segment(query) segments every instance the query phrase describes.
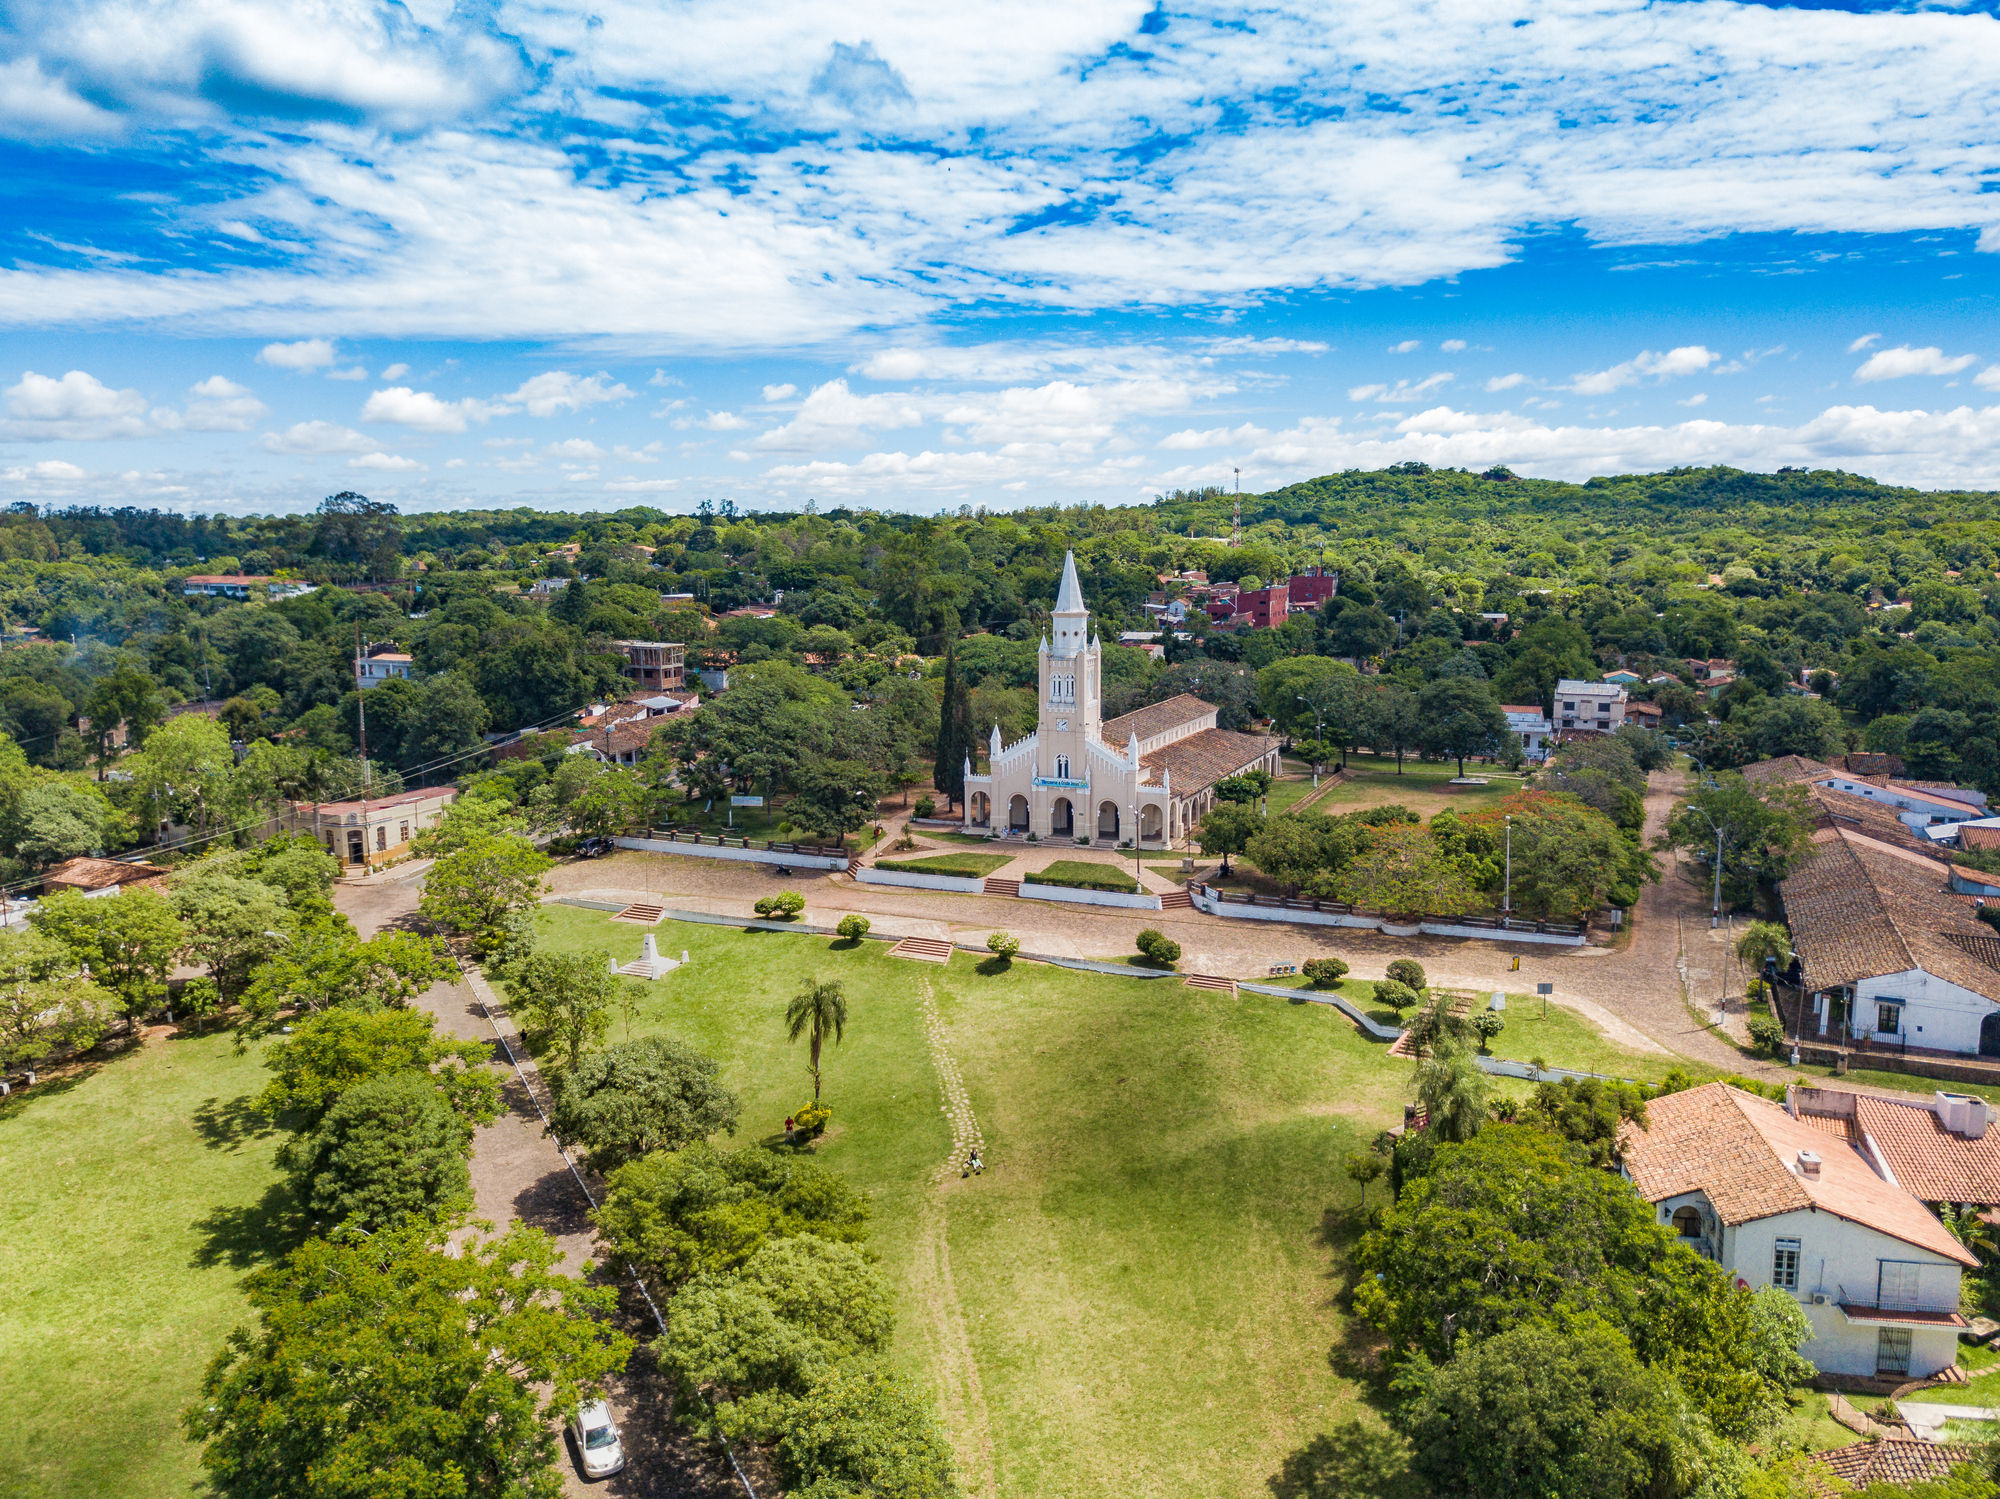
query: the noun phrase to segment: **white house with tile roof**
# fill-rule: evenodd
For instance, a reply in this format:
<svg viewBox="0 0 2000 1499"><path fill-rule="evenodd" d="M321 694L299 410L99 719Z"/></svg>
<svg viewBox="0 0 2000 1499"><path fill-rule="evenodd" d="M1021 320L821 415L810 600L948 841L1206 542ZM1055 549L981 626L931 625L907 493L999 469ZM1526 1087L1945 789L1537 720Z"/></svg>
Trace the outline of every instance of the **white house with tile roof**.
<svg viewBox="0 0 2000 1499"><path fill-rule="evenodd" d="M1957 1333L1968 1324L1958 1309L1961 1273L1979 1263L1934 1214L1852 1141L1782 1107L1719 1082L1648 1101L1646 1127L1628 1124L1621 1135L1622 1172L1685 1246L1725 1267L1747 1288L1774 1287L1797 1300L1816 1336L1800 1350L1823 1373L1893 1379L1923 1377L1955 1363Z"/></svg>
<svg viewBox="0 0 2000 1499"><path fill-rule="evenodd" d="M1186 693L1108 721L1102 718L1102 646L1092 632L1072 553L1066 556L1048 635L1039 643L1038 729L1011 744L1003 744L997 725L992 733L987 773L977 775L969 758L965 765L964 827L969 833L989 830L1117 844L1130 841L1136 824L1141 844L1159 847L1183 837L1210 807L1215 782L1255 768L1277 774L1281 759L1276 739L1219 729L1216 707Z"/></svg>

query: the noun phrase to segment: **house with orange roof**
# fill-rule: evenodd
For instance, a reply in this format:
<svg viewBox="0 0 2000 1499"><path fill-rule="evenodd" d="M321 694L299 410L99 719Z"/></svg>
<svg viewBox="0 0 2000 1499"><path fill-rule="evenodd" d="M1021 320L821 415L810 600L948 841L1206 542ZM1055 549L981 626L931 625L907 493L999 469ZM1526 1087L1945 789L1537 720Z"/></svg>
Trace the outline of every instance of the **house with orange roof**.
<svg viewBox="0 0 2000 1499"><path fill-rule="evenodd" d="M1712 1083L1648 1101L1645 1126L1628 1122L1621 1134L1621 1171L1685 1247L1723 1266L1747 1289L1772 1288L1795 1300L1815 1332L1800 1352L1825 1374L1897 1380L1927 1376L1956 1363L1957 1334L1968 1325L1959 1308L1961 1274L1980 1263L1928 1208L1853 1142L1771 1102L1722 1083Z"/></svg>

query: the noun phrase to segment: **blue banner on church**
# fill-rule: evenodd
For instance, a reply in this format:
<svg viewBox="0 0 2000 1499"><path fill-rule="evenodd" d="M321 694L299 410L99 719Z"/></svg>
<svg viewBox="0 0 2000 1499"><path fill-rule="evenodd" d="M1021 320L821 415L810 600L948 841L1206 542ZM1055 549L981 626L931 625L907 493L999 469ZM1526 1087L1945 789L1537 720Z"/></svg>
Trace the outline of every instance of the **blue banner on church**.
<svg viewBox="0 0 2000 1499"><path fill-rule="evenodd" d="M1033 785L1040 787L1083 790L1088 788L1088 780L1045 777L1038 776L1033 778Z"/></svg>

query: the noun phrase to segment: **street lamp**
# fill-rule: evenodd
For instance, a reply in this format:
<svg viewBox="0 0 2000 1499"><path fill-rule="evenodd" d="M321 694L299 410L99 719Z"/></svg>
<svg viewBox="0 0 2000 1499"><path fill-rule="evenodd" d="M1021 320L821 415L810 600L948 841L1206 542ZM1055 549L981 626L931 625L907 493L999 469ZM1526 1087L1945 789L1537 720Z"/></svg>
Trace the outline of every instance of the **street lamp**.
<svg viewBox="0 0 2000 1499"><path fill-rule="evenodd" d="M1512 817L1509 813L1505 818L1505 835L1506 841L1505 864L1505 882L1503 892L1503 916L1511 915L1511 827Z"/></svg>
<svg viewBox="0 0 2000 1499"><path fill-rule="evenodd" d="M1721 827L1707 810L1691 800L1686 804L1701 815L1715 833L1716 839L1711 916L1711 930L1716 929L1720 923L1720 891L1724 846L1724 835ZM1713 788L1715 783L1701 759L1690 752L1687 756L1697 767L1706 786Z"/></svg>
<svg viewBox="0 0 2000 1499"><path fill-rule="evenodd" d="M1303 694L1296 694L1297 700L1307 706L1313 712L1315 720L1315 741L1323 741L1324 710L1321 704L1309 699ZM1319 763L1316 759L1313 781L1315 789L1319 784Z"/></svg>

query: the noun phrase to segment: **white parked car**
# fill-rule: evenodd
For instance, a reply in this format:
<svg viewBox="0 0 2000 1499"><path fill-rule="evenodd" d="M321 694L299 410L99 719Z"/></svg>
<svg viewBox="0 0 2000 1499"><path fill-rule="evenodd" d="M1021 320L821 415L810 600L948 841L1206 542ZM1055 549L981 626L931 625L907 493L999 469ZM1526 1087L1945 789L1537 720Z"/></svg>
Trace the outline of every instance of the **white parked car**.
<svg viewBox="0 0 2000 1499"><path fill-rule="evenodd" d="M589 1478L605 1477L623 1470L626 1461L617 1425L607 1404L600 1398L583 1403L572 1421L571 1429L585 1476Z"/></svg>

